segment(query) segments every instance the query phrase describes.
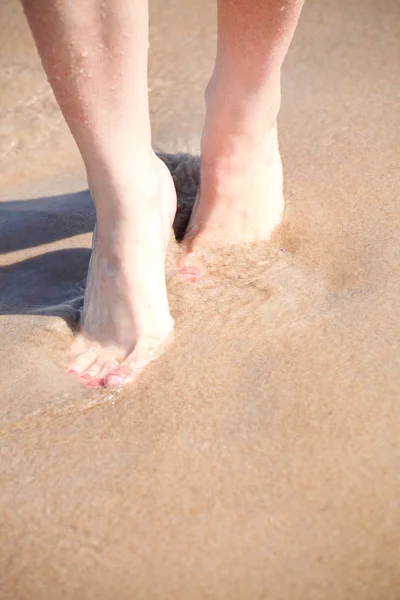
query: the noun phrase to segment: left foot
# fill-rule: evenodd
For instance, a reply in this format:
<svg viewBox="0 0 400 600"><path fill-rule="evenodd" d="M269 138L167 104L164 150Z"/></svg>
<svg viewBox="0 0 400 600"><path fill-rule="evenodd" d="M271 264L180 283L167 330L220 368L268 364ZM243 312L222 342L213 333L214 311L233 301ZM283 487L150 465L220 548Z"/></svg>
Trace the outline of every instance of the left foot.
<svg viewBox="0 0 400 600"><path fill-rule="evenodd" d="M93 251L88 274L81 331L74 343L72 349L75 359L67 370L88 387L117 386L130 382L142 368L161 353L170 339L173 329L173 320L169 311L164 270L165 256L172 223L176 208L176 196L170 173L162 162L154 157L148 169L143 168L140 174L142 180L125 176L121 173L114 173L112 178L107 178L99 168L91 177L91 190L96 202L97 226L93 241Z"/></svg>

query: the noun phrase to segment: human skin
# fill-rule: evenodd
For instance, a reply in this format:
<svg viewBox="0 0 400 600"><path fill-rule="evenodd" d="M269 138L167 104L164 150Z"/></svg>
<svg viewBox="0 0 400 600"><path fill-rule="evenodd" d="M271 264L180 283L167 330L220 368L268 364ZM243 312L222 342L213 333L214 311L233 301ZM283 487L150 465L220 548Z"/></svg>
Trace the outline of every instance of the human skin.
<svg viewBox="0 0 400 600"><path fill-rule="evenodd" d="M133 380L137 372L160 354L171 337L174 324L169 310L165 278L165 254L176 207L176 196L170 173L152 151L148 93L148 3L144 0L21 0L51 86L83 159L96 212L96 228L93 239L93 250L88 273L80 331L73 345L74 359L67 370L88 387L118 386ZM206 117L202 139L200 189L184 241L185 252L179 270L183 278L192 279L200 275L197 259L198 252L215 242L240 243L268 240L282 216L284 208L281 159L279 152L276 122L280 106L280 78L281 68L295 30L304 0L218 0L218 47L215 67L206 91Z"/></svg>

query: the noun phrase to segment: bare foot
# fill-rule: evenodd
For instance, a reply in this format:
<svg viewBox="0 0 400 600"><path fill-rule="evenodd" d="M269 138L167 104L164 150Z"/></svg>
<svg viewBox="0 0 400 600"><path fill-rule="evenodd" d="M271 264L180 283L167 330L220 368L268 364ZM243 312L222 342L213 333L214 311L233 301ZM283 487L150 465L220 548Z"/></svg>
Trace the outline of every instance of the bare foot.
<svg viewBox="0 0 400 600"><path fill-rule="evenodd" d="M96 197L97 215L97 227L93 240L93 250L90 263L85 294L81 331L73 346L73 351L76 357L67 371L89 387L108 386L118 386L131 381L140 369L160 354L173 331L173 320L170 314L167 297L165 277L165 254L176 209L176 197L172 179L166 166L155 156L150 160L151 165L135 175L120 178L117 182L95 180L91 181L91 192ZM140 196L142 202L132 202L132 198Z"/></svg>
<svg viewBox="0 0 400 600"><path fill-rule="evenodd" d="M282 167L278 144L277 131L275 126L263 139L241 132L206 130L203 139L200 188L185 236L183 245L185 253L181 266L180 273L188 279L196 279L203 269L201 256L213 245L220 243L245 243L269 240L273 231L282 219L284 209Z"/></svg>

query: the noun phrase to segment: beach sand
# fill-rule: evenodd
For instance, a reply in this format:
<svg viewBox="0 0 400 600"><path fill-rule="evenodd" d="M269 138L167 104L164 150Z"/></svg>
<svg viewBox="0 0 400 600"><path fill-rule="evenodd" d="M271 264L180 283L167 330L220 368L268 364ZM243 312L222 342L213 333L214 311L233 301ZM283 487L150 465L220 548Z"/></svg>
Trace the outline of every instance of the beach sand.
<svg viewBox="0 0 400 600"><path fill-rule="evenodd" d="M280 137L288 208L284 223L269 245L225 250L209 259L209 273L201 286L178 282L173 271L179 248L172 236L166 267L171 308L177 324L175 343L129 387L119 393L88 392L64 373L74 318L81 302L94 218L81 161L46 80L17 0L2 0L0 7L0 244L1 252L0 347L1 402L0 407L0 600L264 599L273 600L398 600L400 596L400 203L400 85L400 7L397 0L308 0L284 69ZM197 154L203 116L203 90L212 68L216 42L214 1L158 0L152 4L150 96L156 150ZM195 191L195 168L174 158L183 218Z"/></svg>

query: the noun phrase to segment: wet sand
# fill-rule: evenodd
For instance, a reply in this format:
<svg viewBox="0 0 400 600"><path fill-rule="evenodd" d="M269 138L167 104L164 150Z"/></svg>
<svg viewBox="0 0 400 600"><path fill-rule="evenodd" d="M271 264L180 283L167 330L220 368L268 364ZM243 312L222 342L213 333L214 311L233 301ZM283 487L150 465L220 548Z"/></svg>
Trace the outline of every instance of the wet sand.
<svg viewBox="0 0 400 600"><path fill-rule="evenodd" d="M400 9L396 0L308 0L284 72L280 135L288 209L285 223L269 245L226 251L210 260L208 277L202 286L185 286L173 276L178 245L171 239L167 268L171 309L177 323L176 341L161 359L146 369L136 383L121 393L88 392L64 374L72 322L81 299L94 219L81 162L49 89L17 1L3 0L0 6L0 246L1 250L0 353L1 398L0 411L0 600L163 599L398 600L400 587L400 255L399 156ZM199 2L153 2L150 81L155 148L165 152L197 152L203 114L203 89L212 67L215 46L214 1ZM196 179L186 179L176 163L182 209L188 209Z"/></svg>

